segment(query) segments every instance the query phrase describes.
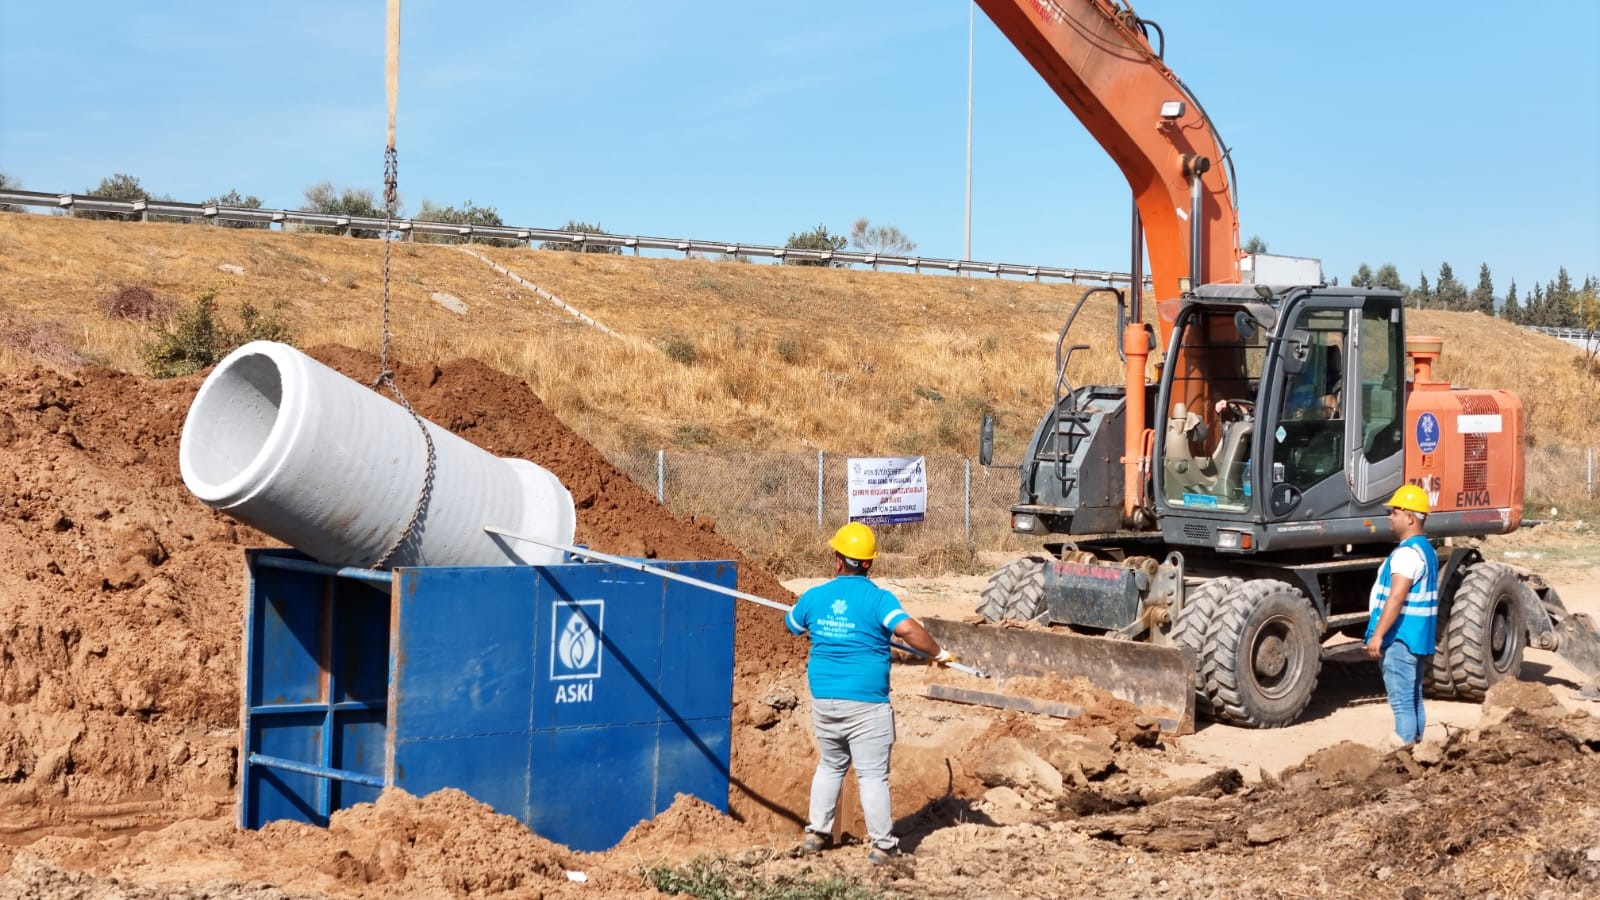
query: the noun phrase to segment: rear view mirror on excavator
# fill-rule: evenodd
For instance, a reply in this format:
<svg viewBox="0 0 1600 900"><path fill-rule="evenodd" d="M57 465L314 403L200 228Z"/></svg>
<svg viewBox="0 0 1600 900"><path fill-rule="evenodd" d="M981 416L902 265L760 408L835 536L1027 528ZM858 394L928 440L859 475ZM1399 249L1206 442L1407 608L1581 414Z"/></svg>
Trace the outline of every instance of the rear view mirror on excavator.
<svg viewBox="0 0 1600 900"><path fill-rule="evenodd" d="M1283 362L1284 370L1290 374L1298 374L1304 369L1309 357L1309 353L1312 342L1311 336L1306 330L1294 329L1288 336L1288 347Z"/></svg>
<svg viewBox="0 0 1600 900"><path fill-rule="evenodd" d="M992 464L994 422L992 414L986 413L982 417L980 425L979 446L979 461L981 466L988 467Z"/></svg>

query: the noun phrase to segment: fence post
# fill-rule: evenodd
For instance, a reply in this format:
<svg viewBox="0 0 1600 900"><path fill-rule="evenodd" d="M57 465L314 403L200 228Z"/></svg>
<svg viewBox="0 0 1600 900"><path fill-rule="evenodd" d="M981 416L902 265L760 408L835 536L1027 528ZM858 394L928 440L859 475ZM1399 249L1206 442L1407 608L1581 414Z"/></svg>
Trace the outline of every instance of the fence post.
<svg viewBox="0 0 1600 900"><path fill-rule="evenodd" d="M972 541L971 526L971 460L963 457L964 471L964 534L965 540L969 545Z"/></svg>
<svg viewBox="0 0 1600 900"><path fill-rule="evenodd" d="M816 530L821 533L822 527L822 453L819 449L816 453Z"/></svg>
<svg viewBox="0 0 1600 900"><path fill-rule="evenodd" d="M1594 497L1594 449L1593 446L1586 448L1587 454L1586 496L1590 498Z"/></svg>
<svg viewBox="0 0 1600 900"><path fill-rule="evenodd" d="M664 448L658 449L657 460L657 496L658 502L665 506L664 499L664 477L665 469Z"/></svg>

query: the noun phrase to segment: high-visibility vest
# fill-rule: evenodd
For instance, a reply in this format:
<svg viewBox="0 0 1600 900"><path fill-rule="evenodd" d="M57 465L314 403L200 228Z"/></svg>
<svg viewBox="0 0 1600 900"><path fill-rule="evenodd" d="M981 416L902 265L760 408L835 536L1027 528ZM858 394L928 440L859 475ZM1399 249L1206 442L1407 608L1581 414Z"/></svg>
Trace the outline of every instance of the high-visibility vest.
<svg viewBox="0 0 1600 900"><path fill-rule="evenodd" d="M1425 564L1424 574L1411 585L1399 618L1394 626L1384 638L1382 646L1385 650L1396 640L1402 641L1413 654L1421 656L1433 654L1435 645L1438 604L1438 558L1430 542L1423 535L1416 535L1401 542L1399 547L1411 546L1421 554ZM1370 640L1389 597L1390 572L1394 555L1392 552L1381 566L1372 598L1366 637Z"/></svg>

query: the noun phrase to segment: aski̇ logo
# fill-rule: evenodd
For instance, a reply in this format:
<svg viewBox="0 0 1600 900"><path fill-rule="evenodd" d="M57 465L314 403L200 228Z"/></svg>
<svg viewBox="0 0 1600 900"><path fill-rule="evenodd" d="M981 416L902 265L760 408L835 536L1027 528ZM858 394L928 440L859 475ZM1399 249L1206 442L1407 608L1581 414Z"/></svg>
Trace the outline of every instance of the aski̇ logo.
<svg viewBox="0 0 1600 900"><path fill-rule="evenodd" d="M588 679L598 678L601 674L604 600L558 601L552 604L552 646L550 679L555 680Z"/></svg>

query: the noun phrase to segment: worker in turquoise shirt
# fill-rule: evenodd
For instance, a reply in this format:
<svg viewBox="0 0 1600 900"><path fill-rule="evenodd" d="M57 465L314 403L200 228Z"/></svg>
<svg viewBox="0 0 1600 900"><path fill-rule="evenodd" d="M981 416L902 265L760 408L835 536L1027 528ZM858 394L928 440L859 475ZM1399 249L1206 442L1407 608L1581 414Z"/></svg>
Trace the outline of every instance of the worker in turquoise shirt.
<svg viewBox="0 0 1600 900"><path fill-rule="evenodd" d="M1390 500L1389 522L1400 542L1381 567L1369 598L1369 619L1365 647L1368 656L1381 662L1382 675L1395 720L1395 735L1386 741L1404 747L1420 741L1426 724L1422 693L1423 674L1434 653L1438 607L1438 556L1423 532L1424 522L1430 510L1428 497L1422 489L1410 484L1399 487Z"/></svg>
<svg viewBox="0 0 1600 900"><path fill-rule="evenodd" d="M809 634L808 682L813 701L813 723L820 756L811 787L809 819L801 852L810 853L826 849L831 844L839 792L847 769L854 763L869 842L868 860L882 865L899 853L898 838L893 835L889 783L890 755L895 736L893 713L889 701L890 640L893 635L940 666L954 661L954 656L942 649L921 624L907 614L893 594L874 585L867 576L877 553L875 536L866 525L851 522L840 528L829 543L834 555L834 578L805 592L786 617L786 626L794 635Z"/></svg>

